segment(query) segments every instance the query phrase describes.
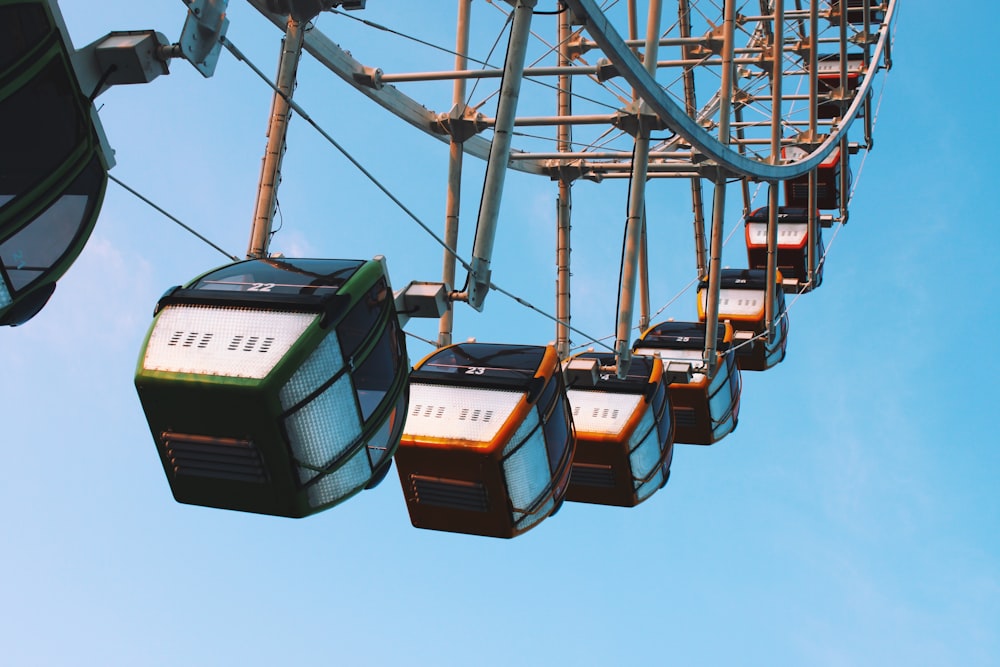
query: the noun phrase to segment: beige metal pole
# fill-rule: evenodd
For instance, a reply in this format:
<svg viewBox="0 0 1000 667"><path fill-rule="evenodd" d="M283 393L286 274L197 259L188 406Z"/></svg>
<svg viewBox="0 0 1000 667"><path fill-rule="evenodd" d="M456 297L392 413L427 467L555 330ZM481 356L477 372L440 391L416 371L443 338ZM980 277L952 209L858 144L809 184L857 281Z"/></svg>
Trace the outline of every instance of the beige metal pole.
<svg viewBox="0 0 1000 667"><path fill-rule="evenodd" d="M280 182L281 165L286 146L285 140L291 113L289 102L294 90L297 67L302 48L303 34L300 23L289 17L280 55L277 86L281 93L276 92L273 98L267 134L268 139L262 164L254 217L247 254L247 258L261 258L267 255L277 197L277 189Z"/></svg>
<svg viewBox="0 0 1000 667"><path fill-rule="evenodd" d="M453 136L449 145L449 160L445 218L444 242L451 251L456 251L458 240L462 167L464 154L462 138ZM471 0L458 0L457 15L455 70L461 70L467 68L471 9ZM439 320L438 346L443 347L452 343L454 316L454 306L449 303L449 307ZM444 250L442 280L450 290L454 288L456 269L456 259L454 253ZM453 113L465 115L466 79L455 79L453 86Z"/></svg>

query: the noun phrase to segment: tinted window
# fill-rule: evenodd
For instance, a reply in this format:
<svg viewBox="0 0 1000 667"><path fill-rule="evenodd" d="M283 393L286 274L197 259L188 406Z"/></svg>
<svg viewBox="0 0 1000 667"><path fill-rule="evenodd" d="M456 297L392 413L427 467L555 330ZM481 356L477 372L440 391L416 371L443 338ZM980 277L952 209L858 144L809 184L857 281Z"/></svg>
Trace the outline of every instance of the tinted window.
<svg viewBox="0 0 1000 667"><path fill-rule="evenodd" d="M319 259L279 259L269 258L241 262L223 267L199 279L191 288L199 290L257 292L288 295L325 296L335 293L365 262L358 260Z"/></svg>
<svg viewBox="0 0 1000 667"><path fill-rule="evenodd" d="M537 402L537 409L543 424L543 431L546 444L551 472L555 473L562 458L569 441L570 431L566 407L565 391L562 385L561 376L557 373L542 390L541 395Z"/></svg>
<svg viewBox="0 0 1000 667"><path fill-rule="evenodd" d="M398 342L398 328L394 319L390 319L380 339L371 352L352 374L363 420L367 421L376 410L392 387L402 364L402 349Z"/></svg>
<svg viewBox="0 0 1000 667"><path fill-rule="evenodd" d="M446 348L425 361L416 372L416 378L431 379L437 377L455 380L460 379L476 384L488 384L498 381L505 384L513 383L520 386L526 386L532 380L544 356L546 347L540 346L465 343Z"/></svg>
<svg viewBox="0 0 1000 667"><path fill-rule="evenodd" d="M633 348L700 349L704 349L706 323L664 322L651 329L635 344ZM721 323L717 325L717 348L722 349L725 332L725 325Z"/></svg>
<svg viewBox="0 0 1000 667"><path fill-rule="evenodd" d="M555 474L569 444L570 438L570 431L564 399L560 396L556 407L549 416L543 427L544 436L547 448L550 467L551 471Z"/></svg>
<svg viewBox="0 0 1000 667"><path fill-rule="evenodd" d="M0 70L5 69L22 57L41 41L53 29L50 24L41 5L36 3L21 3L0 7Z"/></svg>
<svg viewBox="0 0 1000 667"><path fill-rule="evenodd" d="M378 322L386 305L389 294L384 278L377 282L352 308L337 327L337 333L344 359L350 359L357 350L372 334L373 329Z"/></svg>
<svg viewBox="0 0 1000 667"><path fill-rule="evenodd" d="M56 58L25 86L0 102L0 118L6 119L0 126L0 144L3 150L3 158L0 162L0 194L17 195L56 171L83 139L86 127L78 105L76 83L70 79L67 66L61 58Z"/></svg>
<svg viewBox="0 0 1000 667"><path fill-rule="evenodd" d="M0 258L13 291L23 289L44 275L69 251L74 248L82 229L91 217L103 184L104 171L95 157L90 164L61 197L40 215L0 244Z"/></svg>

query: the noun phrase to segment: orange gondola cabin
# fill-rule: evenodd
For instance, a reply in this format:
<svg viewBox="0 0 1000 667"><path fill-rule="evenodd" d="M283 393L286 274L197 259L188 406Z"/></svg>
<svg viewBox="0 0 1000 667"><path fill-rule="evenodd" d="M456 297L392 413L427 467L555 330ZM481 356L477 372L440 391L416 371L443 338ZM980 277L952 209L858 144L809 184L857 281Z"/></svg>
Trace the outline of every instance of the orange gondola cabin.
<svg viewBox="0 0 1000 667"><path fill-rule="evenodd" d="M673 423L662 362L655 356L635 356L625 378L620 380L614 370L606 370L616 363L614 353L585 352L570 359L567 366L592 364L593 382L577 381L568 383L567 395L571 406L577 441L567 499L572 501L631 507L641 503L667 483L673 451ZM569 377L583 377L582 372Z"/></svg>
<svg viewBox="0 0 1000 667"><path fill-rule="evenodd" d="M821 226L816 222L812 241L817 265L814 269L813 281L809 282L809 219L808 210L804 208L779 207L777 215L777 267L781 273L785 290L792 292L810 291L822 283L822 243ZM767 236L770 208L762 206L746 217L745 234L749 268L762 270L767 268Z"/></svg>
<svg viewBox="0 0 1000 667"><path fill-rule="evenodd" d="M443 347L418 363L410 375L410 406L400 446L395 460L411 521L415 527L507 538L519 535L557 511L567 490L575 442L574 433L558 356L553 346L490 344L470 342Z"/></svg>
<svg viewBox="0 0 1000 667"><path fill-rule="evenodd" d="M777 272L775 284L771 288L774 292L774 335L769 337L765 334L766 328L765 300L767 291L766 271L753 269L723 269L720 283L719 320L729 321L733 327L737 361L741 370L761 371L773 367L784 359L786 351L788 326L781 272ZM698 294L699 319L704 322L708 287L707 281L699 283Z"/></svg>
<svg viewBox="0 0 1000 667"><path fill-rule="evenodd" d="M704 359L706 327L705 323L674 322L668 321L654 326L647 330L633 346L634 355L658 356L665 365L683 364L690 369L688 382L672 382L668 388L674 424L674 443L710 445L720 440L734 430L737 424L740 403L741 377L733 348L733 327L728 324L719 324L716 333L716 363L714 369L707 368Z"/></svg>

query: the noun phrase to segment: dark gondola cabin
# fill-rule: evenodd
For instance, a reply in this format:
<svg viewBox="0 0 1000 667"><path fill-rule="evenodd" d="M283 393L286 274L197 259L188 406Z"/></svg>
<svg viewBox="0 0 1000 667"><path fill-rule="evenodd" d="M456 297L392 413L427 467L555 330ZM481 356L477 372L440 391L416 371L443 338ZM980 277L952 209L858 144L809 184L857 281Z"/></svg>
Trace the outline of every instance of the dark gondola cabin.
<svg viewBox="0 0 1000 667"><path fill-rule="evenodd" d="M741 370L761 371L772 367L784 359L787 341L788 322L780 270L773 286L775 330L773 337L769 338L765 335L766 325L765 300L767 287L766 282L766 271L751 269L723 269L720 282L719 321L729 321L734 329L734 342L737 361ZM699 319L704 322L708 288L707 282L700 282L698 289L698 304Z"/></svg>
<svg viewBox="0 0 1000 667"><path fill-rule="evenodd" d="M817 191L816 196L816 208L826 210L839 209L841 205L841 177L842 163L840 146L836 146L831 152L816 168ZM809 187L808 174L786 180L784 189L785 197L785 206L795 208L808 208ZM782 149L783 157L787 160L804 158L807 152L798 146L789 146Z"/></svg>
<svg viewBox="0 0 1000 667"><path fill-rule="evenodd" d="M0 324L15 326L24 323L40 311L54 291L56 282L71 266L87 242L96 221L105 192L109 162L102 145L100 125L90 100L81 90L71 63L69 40L56 7L45 1L0 0L0 117L3 121L0 175Z"/></svg>
<svg viewBox="0 0 1000 667"><path fill-rule="evenodd" d="M639 504L665 485L669 477L673 448L673 422L662 362L656 356L637 356L632 359L626 379L619 379L614 371L598 371L596 384L576 383L567 385L567 395L571 406L577 441L566 499L572 501L630 507ZM586 352L572 358L571 362L593 360L597 368L607 368L615 364L615 354Z"/></svg>
<svg viewBox="0 0 1000 667"><path fill-rule="evenodd" d="M852 53L847 55L847 69L846 88L842 93L843 99L829 99L819 102L817 108L817 118L828 119L843 117L844 111L850 106L851 98L857 89L864 71L864 58L862 53ZM831 96L840 90L842 82L841 72L843 68L839 54L828 54L818 56L817 71L818 92L822 95Z"/></svg>
<svg viewBox="0 0 1000 667"><path fill-rule="evenodd" d="M323 259L257 259L228 265L204 275L183 288L175 288L162 297L138 364L135 384L174 497L184 503L300 518L332 506L376 483L386 474L399 439L406 411L408 363L384 263L378 259L370 261Z"/></svg>
<svg viewBox="0 0 1000 667"><path fill-rule="evenodd" d="M830 17L832 25L839 25L846 3L847 22L851 24L863 24L865 19L865 12L864 8L866 0L849 0L845 3L841 0L831 0ZM878 0L868 0L868 19L870 24L878 24L885 18L885 5Z"/></svg>
<svg viewBox="0 0 1000 667"><path fill-rule="evenodd" d="M396 464L412 524L421 528L509 538L528 530L558 509L566 494L574 448L574 436L559 359L553 346L470 343L451 345L431 354L416 365L410 376L410 406Z"/></svg>
<svg viewBox="0 0 1000 667"><path fill-rule="evenodd" d="M658 356L665 365L675 362L689 365L691 372L690 381L670 383L668 390L674 424L674 443L710 445L720 440L734 430L738 421L741 386L741 377L733 349L733 328L727 324L719 324L716 333L716 365L713 373L704 362L706 324L670 321L655 325L646 331L633 346L634 355Z"/></svg>
<svg viewBox="0 0 1000 667"><path fill-rule="evenodd" d="M815 227L813 242L817 265L811 284L808 279L809 253L808 236L809 217L807 209L799 208L779 207L777 218L777 266L783 276L783 286L786 291L795 292L811 291L822 283L822 262L823 251L821 227L817 220ZM753 269L767 269L767 235L769 220L769 206L755 209L746 219L745 236L749 267Z"/></svg>

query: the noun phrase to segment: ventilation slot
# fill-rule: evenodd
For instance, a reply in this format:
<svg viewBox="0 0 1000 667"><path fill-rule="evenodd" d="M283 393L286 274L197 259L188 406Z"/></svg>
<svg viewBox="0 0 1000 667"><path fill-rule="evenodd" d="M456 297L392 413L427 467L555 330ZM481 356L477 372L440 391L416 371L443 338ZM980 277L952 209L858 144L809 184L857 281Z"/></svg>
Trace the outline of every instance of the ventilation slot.
<svg viewBox="0 0 1000 667"><path fill-rule="evenodd" d="M611 488L615 487L614 473L610 465L574 463L571 469L571 476L570 483L576 485L605 488Z"/></svg>
<svg viewBox="0 0 1000 667"><path fill-rule="evenodd" d="M617 420L619 415L619 409L603 408L593 408L591 416L592 419L605 420L610 419Z"/></svg>
<svg viewBox="0 0 1000 667"><path fill-rule="evenodd" d="M488 500L486 490L482 483L432 477L411 474L410 479L416 502L420 504L458 510L482 512L488 511Z"/></svg>
<svg viewBox="0 0 1000 667"><path fill-rule="evenodd" d="M490 410L462 408L459 415L459 420L466 421L489 423L495 411Z"/></svg>
<svg viewBox="0 0 1000 667"><path fill-rule="evenodd" d="M164 432L161 436L161 440L166 458L169 462L175 476L189 476L210 478L250 483L266 483L268 479L260 454L251 441Z"/></svg>
<svg viewBox="0 0 1000 667"><path fill-rule="evenodd" d="M415 417L433 418L440 419L443 417L446 409L445 406L436 406L429 404L425 405L419 404L415 404L411 411L411 415Z"/></svg>
<svg viewBox="0 0 1000 667"><path fill-rule="evenodd" d="M695 411L693 408L681 407L675 407L673 409L673 416L677 427L692 428L697 427L697 421Z"/></svg>

